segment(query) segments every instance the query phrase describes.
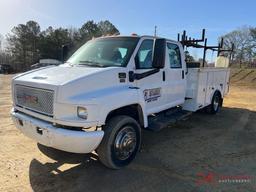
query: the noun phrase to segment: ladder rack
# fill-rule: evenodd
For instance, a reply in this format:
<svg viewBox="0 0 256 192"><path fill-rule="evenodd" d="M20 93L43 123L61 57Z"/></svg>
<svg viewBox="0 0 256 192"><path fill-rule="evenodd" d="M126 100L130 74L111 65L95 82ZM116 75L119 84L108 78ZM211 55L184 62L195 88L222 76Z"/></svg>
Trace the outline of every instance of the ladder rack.
<svg viewBox="0 0 256 192"><path fill-rule="evenodd" d="M208 46L207 43L207 39L205 36L206 31L204 28L202 31L201 38L199 39L197 39L190 37L187 36L186 30L184 30L181 36L179 32L178 35L177 40L182 44L183 48L187 47L200 48L204 50L203 53L203 67L205 66L206 56L207 49L208 50L216 51L218 56L219 56L221 52L227 52L231 53L229 55L230 61L232 58L232 54L234 50L234 44L232 43L231 49L224 49L223 47L224 43L224 39L222 37L221 40L217 46ZM203 43L204 44L199 44L199 43Z"/></svg>

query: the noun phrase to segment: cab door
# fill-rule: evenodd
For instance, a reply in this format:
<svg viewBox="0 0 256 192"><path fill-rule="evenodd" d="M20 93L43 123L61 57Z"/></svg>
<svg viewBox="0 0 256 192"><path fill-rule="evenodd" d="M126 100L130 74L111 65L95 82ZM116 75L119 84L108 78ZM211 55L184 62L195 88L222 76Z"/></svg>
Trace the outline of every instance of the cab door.
<svg viewBox="0 0 256 192"><path fill-rule="evenodd" d="M186 83L186 75L185 70L186 68L185 63L185 59L183 54L181 54L182 48L178 43L169 41L171 42L167 42L166 55L167 59L166 57L167 63L165 69L166 70L167 94L166 102L168 103L170 107L173 107L184 103L185 99Z"/></svg>
<svg viewBox="0 0 256 192"><path fill-rule="evenodd" d="M163 89L165 88L164 83L165 83L163 79L163 70L165 69L159 69L153 68L152 64L153 58L152 54L153 52L154 40L153 38L151 39L144 39L140 45L135 57L135 63L136 67L135 72L137 74L142 74L148 72L153 72L152 74L135 82L136 86L137 86L142 98L144 99L144 102L147 115L154 113L156 113L162 110L166 103L165 96L166 91Z"/></svg>

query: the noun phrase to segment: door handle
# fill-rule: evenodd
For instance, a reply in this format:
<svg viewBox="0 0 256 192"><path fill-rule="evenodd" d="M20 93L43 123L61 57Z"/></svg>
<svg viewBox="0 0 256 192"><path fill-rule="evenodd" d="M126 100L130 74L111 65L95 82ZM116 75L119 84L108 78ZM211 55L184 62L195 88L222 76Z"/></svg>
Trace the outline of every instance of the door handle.
<svg viewBox="0 0 256 192"><path fill-rule="evenodd" d="M165 75L165 71L163 71L163 78L162 76L163 80L164 82L166 78Z"/></svg>
<svg viewBox="0 0 256 192"><path fill-rule="evenodd" d="M184 70L182 70L182 79L184 79Z"/></svg>

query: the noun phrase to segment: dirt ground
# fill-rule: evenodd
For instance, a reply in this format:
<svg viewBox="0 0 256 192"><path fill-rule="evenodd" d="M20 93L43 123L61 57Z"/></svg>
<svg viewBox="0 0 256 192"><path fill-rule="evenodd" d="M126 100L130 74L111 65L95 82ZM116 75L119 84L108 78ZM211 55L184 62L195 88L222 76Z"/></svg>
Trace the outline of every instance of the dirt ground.
<svg viewBox="0 0 256 192"><path fill-rule="evenodd" d="M133 163L124 169L116 171L108 169L101 165L94 154L82 155L68 153L45 147L22 135L14 126L10 118L9 112L11 107L10 86L11 75L0 75L0 191L113 191L169 191L178 192L189 191L193 192L204 191L256 191L256 146L255 142L256 134L256 70L232 70L231 79L232 84L229 95L224 99L224 106L218 115L209 115L201 112L195 113L185 120L166 128L159 132L143 131L142 149ZM250 181L245 183L219 183L216 179L222 176L240 176L242 175L250 177ZM202 181L200 174L207 176Z"/></svg>

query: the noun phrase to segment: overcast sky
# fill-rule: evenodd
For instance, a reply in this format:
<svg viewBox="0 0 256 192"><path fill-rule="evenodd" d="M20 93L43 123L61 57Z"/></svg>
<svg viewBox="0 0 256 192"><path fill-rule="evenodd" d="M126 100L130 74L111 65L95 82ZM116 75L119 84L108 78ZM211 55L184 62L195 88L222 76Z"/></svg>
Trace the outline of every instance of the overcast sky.
<svg viewBox="0 0 256 192"><path fill-rule="evenodd" d="M134 32L141 35L147 34L151 35L154 31L154 26L157 25L157 29L158 35L176 39L177 33L185 29L193 35L197 35L203 27L207 29L207 35L210 43L215 43L219 36L244 25L256 27L256 1L250 0L237 1L227 0L204 1L200 0L185 0L181 1L177 0L161 0L153 1L131 0L127 1L123 0L109 0L105 1L93 0L0 0L0 34L4 35L10 32L13 26L21 23L25 23L29 20L36 20L40 25L42 30L49 26L58 27L79 27L85 22L92 19L96 21L104 20L108 19L120 30L121 34L129 35Z"/></svg>

